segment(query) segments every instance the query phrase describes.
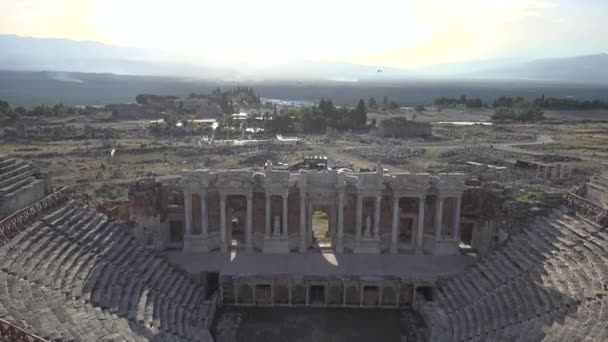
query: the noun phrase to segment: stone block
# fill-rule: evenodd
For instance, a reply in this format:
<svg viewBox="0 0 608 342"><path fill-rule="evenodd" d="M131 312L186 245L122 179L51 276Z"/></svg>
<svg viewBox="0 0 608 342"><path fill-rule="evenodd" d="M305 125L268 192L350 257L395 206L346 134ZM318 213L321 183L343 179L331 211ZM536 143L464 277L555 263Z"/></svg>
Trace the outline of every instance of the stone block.
<svg viewBox="0 0 608 342"><path fill-rule="evenodd" d="M266 254L282 254L289 253L289 239L273 237L264 238L264 242L263 253Z"/></svg>

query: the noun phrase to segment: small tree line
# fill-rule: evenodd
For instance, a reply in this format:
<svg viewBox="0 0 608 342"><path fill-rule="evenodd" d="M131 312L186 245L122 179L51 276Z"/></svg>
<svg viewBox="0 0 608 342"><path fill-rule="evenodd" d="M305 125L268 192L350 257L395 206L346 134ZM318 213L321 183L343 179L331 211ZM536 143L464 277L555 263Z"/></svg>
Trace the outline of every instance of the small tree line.
<svg viewBox="0 0 608 342"><path fill-rule="evenodd" d="M12 108L8 102L0 100L0 119L8 119L12 121L16 121L23 116L50 117L56 117L80 115L87 115L95 111L95 109L88 106L83 108L79 107L67 106L61 103L52 106L44 105L38 105L28 109L20 106L18 107Z"/></svg>

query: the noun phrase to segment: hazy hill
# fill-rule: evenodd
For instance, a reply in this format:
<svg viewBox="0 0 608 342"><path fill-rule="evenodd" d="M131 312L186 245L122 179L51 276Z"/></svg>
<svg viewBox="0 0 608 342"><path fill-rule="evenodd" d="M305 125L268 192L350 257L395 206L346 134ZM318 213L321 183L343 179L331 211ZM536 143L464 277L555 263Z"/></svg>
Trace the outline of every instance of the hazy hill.
<svg viewBox="0 0 608 342"><path fill-rule="evenodd" d="M516 79L589 83L608 83L608 54L524 61L520 58L500 59L431 65L415 70L408 70L335 61L289 61L264 67L253 67L243 63L219 67L201 58L186 60L176 53L159 50L112 46L93 41L76 41L65 39L23 37L14 35L0 35L0 70L29 71L62 71L96 73L108 73L134 75L173 76L235 81L252 80L291 80L310 81L314 80L348 82L361 81L389 81L438 77L455 79L470 78L501 79Z"/></svg>
<svg viewBox="0 0 608 342"><path fill-rule="evenodd" d="M356 81L364 79L396 79L408 76L408 72L398 69L338 62L292 61L265 67L251 67L245 64L230 68L216 66L199 59L194 62L184 60L172 53L159 50L112 46L96 42L49 38L35 38L12 35L0 35L0 70L23 71L58 71L136 75L173 76L228 80L244 80L279 79ZM386 74L378 73L378 69L384 70Z"/></svg>
<svg viewBox="0 0 608 342"><path fill-rule="evenodd" d="M489 78L522 79L589 83L608 83L608 54L600 54L561 58L553 58L541 59L491 68L462 75L467 76Z"/></svg>
<svg viewBox="0 0 608 342"><path fill-rule="evenodd" d="M136 75L188 76L192 77L219 78L228 77L232 75L230 71L222 68L212 68L178 61L168 53L158 50L124 47L113 46L91 41L77 41L65 39L24 37L13 35L0 35L0 70L25 71L61 71L95 73L106 73Z"/></svg>

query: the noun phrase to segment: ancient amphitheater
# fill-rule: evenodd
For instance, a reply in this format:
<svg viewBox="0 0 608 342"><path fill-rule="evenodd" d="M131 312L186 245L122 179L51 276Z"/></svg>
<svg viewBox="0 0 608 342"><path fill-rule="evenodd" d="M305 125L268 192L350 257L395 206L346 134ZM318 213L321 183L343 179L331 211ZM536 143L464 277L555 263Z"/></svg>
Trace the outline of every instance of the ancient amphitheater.
<svg viewBox="0 0 608 342"><path fill-rule="evenodd" d="M225 305L259 306L379 308L419 315L425 324L410 326L419 341L604 341L608 339L608 212L606 208L608 177L600 175L573 192L546 194L542 204L517 203L498 183L483 184L462 174L341 173L330 171L222 171L192 170L175 177L139 181L130 191L127 217L119 220L85 196L71 189L50 189L46 178L25 162L0 156L0 176L3 212L0 224L0 341L212 341L212 326L217 307ZM312 215L318 211L327 214L327 235L319 236L312 230Z"/></svg>

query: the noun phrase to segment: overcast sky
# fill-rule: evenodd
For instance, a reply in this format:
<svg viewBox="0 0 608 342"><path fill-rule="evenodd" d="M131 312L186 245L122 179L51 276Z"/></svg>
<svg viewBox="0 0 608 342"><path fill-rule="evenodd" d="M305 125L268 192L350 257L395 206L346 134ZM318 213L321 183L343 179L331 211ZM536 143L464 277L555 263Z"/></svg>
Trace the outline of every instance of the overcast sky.
<svg viewBox="0 0 608 342"><path fill-rule="evenodd" d="M341 61L406 68L415 68L432 64L516 57L532 58L565 56L608 52L608 0L460 0L305 0L234 0L228 1L182 0L0 0L0 33L39 37L52 37L97 41L117 45L171 50L184 59L200 59L261 65L297 59Z"/></svg>

